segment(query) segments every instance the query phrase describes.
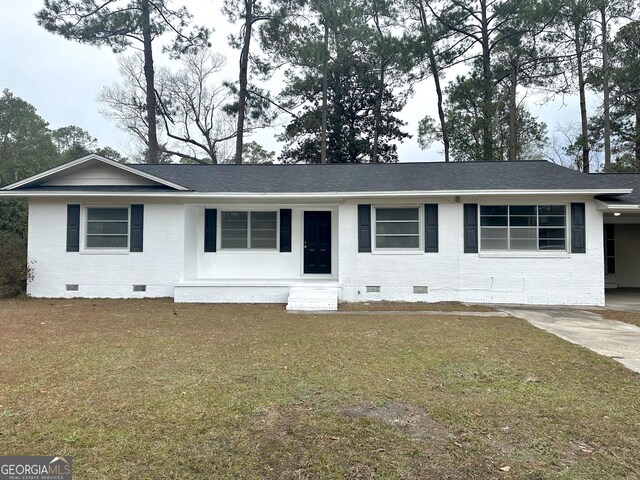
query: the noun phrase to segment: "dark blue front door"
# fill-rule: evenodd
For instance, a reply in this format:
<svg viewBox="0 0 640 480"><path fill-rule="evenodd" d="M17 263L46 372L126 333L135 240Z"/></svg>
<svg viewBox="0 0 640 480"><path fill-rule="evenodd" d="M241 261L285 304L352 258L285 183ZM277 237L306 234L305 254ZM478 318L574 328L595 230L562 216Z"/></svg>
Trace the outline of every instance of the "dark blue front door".
<svg viewBox="0 0 640 480"><path fill-rule="evenodd" d="M313 274L331 274L331 211L304 211L304 273Z"/></svg>

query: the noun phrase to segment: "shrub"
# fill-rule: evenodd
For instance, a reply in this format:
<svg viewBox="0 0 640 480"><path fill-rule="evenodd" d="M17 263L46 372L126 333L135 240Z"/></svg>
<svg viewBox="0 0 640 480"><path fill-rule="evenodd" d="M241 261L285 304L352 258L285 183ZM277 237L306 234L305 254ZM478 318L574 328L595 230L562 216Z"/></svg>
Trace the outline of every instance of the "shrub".
<svg viewBox="0 0 640 480"><path fill-rule="evenodd" d="M22 293L26 293L26 288L27 282L33 278L33 266L27 263L27 254L26 239L14 233L0 233L0 297L14 296Z"/></svg>

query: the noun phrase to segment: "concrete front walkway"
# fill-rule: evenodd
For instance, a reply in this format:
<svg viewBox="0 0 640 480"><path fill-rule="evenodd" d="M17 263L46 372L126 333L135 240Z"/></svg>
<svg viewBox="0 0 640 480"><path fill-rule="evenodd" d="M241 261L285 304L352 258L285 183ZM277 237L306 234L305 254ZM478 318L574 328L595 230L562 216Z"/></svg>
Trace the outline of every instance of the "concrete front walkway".
<svg viewBox="0 0 640 480"><path fill-rule="evenodd" d="M604 319L596 314L582 310L566 308L530 308L508 307L501 310L517 318L524 319L536 327L554 334L572 343L580 345L600 354L614 359L633 371L640 373L640 327L622 322Z"/></svg>

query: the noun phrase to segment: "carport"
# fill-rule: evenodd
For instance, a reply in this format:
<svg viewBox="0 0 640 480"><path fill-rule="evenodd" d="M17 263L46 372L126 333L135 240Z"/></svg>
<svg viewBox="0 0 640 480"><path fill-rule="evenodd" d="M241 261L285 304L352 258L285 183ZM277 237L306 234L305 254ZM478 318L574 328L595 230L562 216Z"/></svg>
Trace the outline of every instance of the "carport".
<svg viewBox="0 0 640 480"><path fill-rule="evenodd" d="M640 310L640 174L613 174L606 177L615 177L616 183L635 188L632 193L614 197L605 197L599 198L603 217L604 258L606 299L607 306L615 308Z"/></svg>

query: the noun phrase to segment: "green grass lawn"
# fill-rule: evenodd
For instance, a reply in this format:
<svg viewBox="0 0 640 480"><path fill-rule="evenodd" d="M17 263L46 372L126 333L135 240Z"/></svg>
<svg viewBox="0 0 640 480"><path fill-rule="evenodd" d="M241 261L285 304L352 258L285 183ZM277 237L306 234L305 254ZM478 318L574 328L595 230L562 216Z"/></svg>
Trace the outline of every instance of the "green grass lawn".
<svg viewBox="0 0 640 480"><path fill-rule="evenodd" d="M514 478L640 479L640 377L614 362L512 318L404 315L297 315L284 313L283 306L245 305L179 305L167 300L114 301L108 300L0 300L0 454L74 455L74 479L163 478L404 478L421 479Z"/></svg>

